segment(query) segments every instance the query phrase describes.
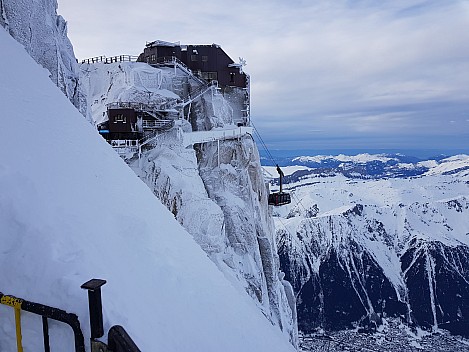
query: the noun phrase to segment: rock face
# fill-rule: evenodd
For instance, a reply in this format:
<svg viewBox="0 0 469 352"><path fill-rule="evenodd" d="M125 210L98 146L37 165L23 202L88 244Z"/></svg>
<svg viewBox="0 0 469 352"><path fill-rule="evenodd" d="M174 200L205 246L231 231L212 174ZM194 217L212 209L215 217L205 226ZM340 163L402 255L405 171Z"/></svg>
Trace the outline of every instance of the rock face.
<svg viewBox="0 0 469 352"><path fill-rule="evenodd" d="M216 142L199 144L192 148L185 149L168 141L172 136L168 133L157 147L146 153L140 162L136 161L132 164L133 168L194 238L231 282L241 290L245 290L254 300L267 317L287 334L292 344L297 345L297 335L295 299L291 285L283 279L278 258L271 215L266 203L267 189L263 180L257 150L251 138L247 137L238 140L221 142L219 148Z"/></svg>
<svg viewBox="0 0 469 352"><path fill-rule="evenodd" d="M72 45L67 36L67 23L57 12L57 0L0 0L0 23L18 42L22 44L33 59L49 71L51 79L80 111L84 116L89 118L87 98L82 92L79 80L78 66L74 54Z"/></svg>
<svg viewBox="0 0 469 352"><path fill-rule="evenodd" d="M424 176L420 178L397 180L390 186L388 181L364 181L358 182L349 180L347 184L342 177L335 183L328 177L329 187L337 187L335 191L344 193L346 198L371 199L370 191L384 194L391 190L396 193L402 192L409 199L414 198L415 202L406 202L403 196L392 195L405 201L383 205L352 203L343 207L309 216L308 207L301 209L291 209L289 216L277 223L277 236L281 266L288 280L292 283L297 299L299 329L305 332L312 332L319 327L334 330L359 326L365 329L373 329L384 317L398 317L410 325L430 329L444 328L454 333L468 336L469 303L469 202L465 195L452 196L467 192L468 171L459 167L460 172ZM299 194L313 193L317 200L326 195L326 190L319 189L320 182L313 185L296 188ZM426 201L420 198L438 198L435 189L450 198L440 200ZM323 204L315 204L316 208L327 207Z"/></svg>
<svg viewBox="0 0 469 352"><path fill-rule="evenodd" d="M274 231L270 213L266 202L268 191L264 183L257 149L251 137L247 136L238 141L223 141L219 147L216 143L207 143L196 146L200 176L210 197L222 210L224 217L225 240L226 246L223 250L223 262L234 269L237 276L251 295L257 299L264 309L281 328L291 332L294 327L292 323L292 307L288 306L288 301L282 281L283 277L279 277L280 272L276 245L272 235Z"/></svg>

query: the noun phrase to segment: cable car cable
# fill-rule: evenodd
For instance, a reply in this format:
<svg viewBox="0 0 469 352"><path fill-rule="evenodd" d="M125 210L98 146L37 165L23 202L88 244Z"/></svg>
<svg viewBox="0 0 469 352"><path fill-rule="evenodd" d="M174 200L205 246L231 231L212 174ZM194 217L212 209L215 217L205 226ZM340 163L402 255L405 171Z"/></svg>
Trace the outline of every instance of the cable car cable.
<svg viewBox="0 0 469 352"><path fill-rule="evenodd" d="M270 193L268 199L268 205L280 206L292 203L291 202L291 198L290 193L284 192L282 190L282 180L284 176L283 172L280 168L278 164L269 150L256 127L251 120L251 124L261 144L272 161L276 167L277 171L279 174L280 188L279 192Z"/></svg>
<svg viewBox="0 0 469 352"><path fill-rule="evenodd" d="M266 152L268 157L271 159L275 166L276 165L278 164L270 152L264 141L261 136L258 130L255 126L251 119L251 124L254 129L255 132L258 138Z"/></svg>

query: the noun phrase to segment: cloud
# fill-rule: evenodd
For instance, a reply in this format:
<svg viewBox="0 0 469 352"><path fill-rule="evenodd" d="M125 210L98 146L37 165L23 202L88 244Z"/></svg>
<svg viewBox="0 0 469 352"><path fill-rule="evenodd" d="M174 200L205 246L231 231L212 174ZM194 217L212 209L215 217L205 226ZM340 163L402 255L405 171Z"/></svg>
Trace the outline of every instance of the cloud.
<svg viewBox="0 0 469 352"><path fill-rule="evenodd" d="M431 1L417 0L372 1L368 0L306 1L257 0L232 2L209 0L202 2L176 0L169 2L108 0L92 1L59 0L59 10L69 22L70 36L79 58L98 55L137 54L143 50L145 42L158 39L198 44L218 43L234 60L241 56L247 60L246 71L251 75L252 117L266 134L265 141L275 143L278 138L288 138L297 143L304 131L319 130L330 138L343 137L342 131L348 129L348 134L357 133L366 142L366 136L379 133L434 134L469 133L467 123L462 126L452 114L467 113L469 98L469 45L469 6L466 0ZM286 127L296 131L280 133L274 129ZM449 120L456 120L452 131L447 125Z"/></svg>

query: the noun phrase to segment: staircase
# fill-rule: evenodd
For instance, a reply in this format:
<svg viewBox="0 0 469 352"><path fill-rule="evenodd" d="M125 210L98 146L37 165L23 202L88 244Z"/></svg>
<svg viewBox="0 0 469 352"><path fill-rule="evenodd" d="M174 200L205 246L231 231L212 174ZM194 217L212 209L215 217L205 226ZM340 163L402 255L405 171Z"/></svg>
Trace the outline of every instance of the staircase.
<svg viewBox="0 0 469 352"><path fill-rule="evenodd" d="M187 96L187 94L184 88L184 84L187 84L187 80L186 77L180 76L173 76L172 79L172 91L179 96L183 98Z"/></svg>

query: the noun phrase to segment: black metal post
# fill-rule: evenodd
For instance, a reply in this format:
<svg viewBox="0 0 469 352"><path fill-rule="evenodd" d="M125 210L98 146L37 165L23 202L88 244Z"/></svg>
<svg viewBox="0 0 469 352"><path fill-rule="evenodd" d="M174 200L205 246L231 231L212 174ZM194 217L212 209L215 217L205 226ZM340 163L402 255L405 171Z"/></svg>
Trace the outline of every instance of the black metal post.
<svg viewBox="0 0 469 352"><path fill-rule="evenodd" d="M90 319L91 337L93 339L102 337L104 335L103 320L102 311L101 288L106 282L106 280L98 279L92 279L80 286L82 287L80 288L88 290L89 306Z"/></svg>
<svg viewBox="0 0 469 352"><path fill-rule="evenodd" d="M43 333L44 347L44 351L46 352L50 352L49 333L48 325L48 321L46 316L42 316L43 328Z"/></svg>

